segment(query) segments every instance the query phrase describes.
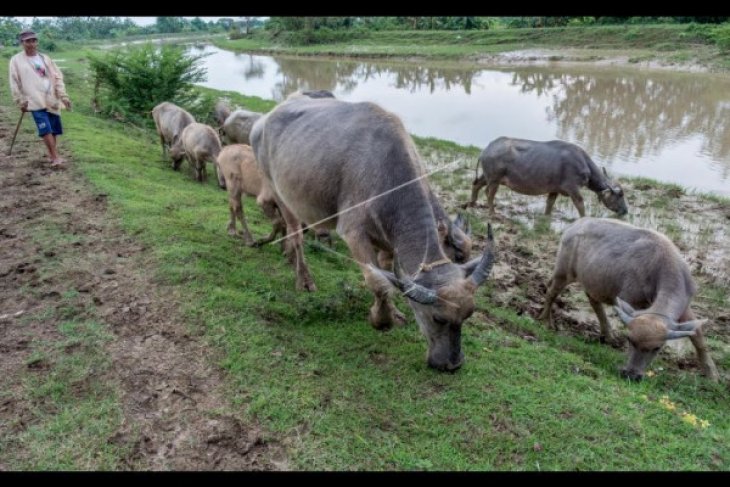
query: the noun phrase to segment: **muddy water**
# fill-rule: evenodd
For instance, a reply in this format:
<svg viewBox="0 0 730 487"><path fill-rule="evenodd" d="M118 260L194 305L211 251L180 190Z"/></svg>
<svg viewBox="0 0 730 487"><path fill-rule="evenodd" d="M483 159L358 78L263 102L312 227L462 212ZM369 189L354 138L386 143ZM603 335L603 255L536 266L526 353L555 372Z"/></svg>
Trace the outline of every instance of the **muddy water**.
<svg viewBox="0 0 730 487"><path fill-rule="evenodd" d="M648 177L701 191L730 195L730 76L659 71L603 66L543 66L486 68L464 63L398 63L335 59L279 57L239 54L209 46L190 47L193 54L210 54L203 60L209 74L205 86L278 100L298 89L325 89L333 91L339 98L352 101L373 101L400 116L410 133L453 141L482 148L495 138L502 135L537 140L562 139L582 145L597 162L616 174Z"/></svg>

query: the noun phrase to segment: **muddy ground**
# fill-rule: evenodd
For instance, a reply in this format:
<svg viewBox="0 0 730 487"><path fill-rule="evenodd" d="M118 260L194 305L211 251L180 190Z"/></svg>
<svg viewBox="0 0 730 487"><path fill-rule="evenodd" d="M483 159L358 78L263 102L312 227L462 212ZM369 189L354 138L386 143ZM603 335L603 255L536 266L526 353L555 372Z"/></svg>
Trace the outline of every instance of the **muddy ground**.
<svg viewBox="0 0 730 487"><path fill-rule="evenodd" d="M64 290L75 289L76 316L105 322L115 337L107 344L112 366L95 378L118 386L125 416L121 427L107 441L132 446L122 468L133 470L271 470L288 468L283 447L254 424L246 424L233 413L220 413L226 406L222 373L215 367L216 357L194 325L184 323L178 313L176 290L162 287L145 270L155 267L143 245L123 233L107 211L105 195L94 191L75 167L71 157L68 170L50 170L42 145L34 135L22 130L11 157L5 156L13 128L8 121L17 115L0 106L0 157L0 385L7 393L0 401L0 435L4 436L29 427L35 421L34 411L43 404L31 403L21 393L23 375L49 373L52 364L29 363L33 340L58 341L62 312L44 312L69 306L61 297ZM492 219L498 246L498 261L493 268L491 301L534 317L539 313L561 230L578 216L566 198L559 198L552 219L541 217L545 198L519 196L502 187L497 195L498 216ZM624 182L634 222L654 229L670 220L676 230L675 241L688 259L699 286L730 289L730 265L728 239L730 206L678 191L671 194L651 186ZM598 339L597 321L580 289L574 284L557 299L555 318L563 333L579 334L591 339ZM466 160L462 169L433 177L440 197L452 214L469 198L474 162ZM712 320L707 331L716 361L730 342L730 311L701 296L693 303L698 316ZM37 227L51 224L76 237L52 246L37 239ZM469 210L471 218L488 221L483 194L476 209ZM586 191L587 213L601 215L594 195ZM692 353L676 361L680 367L695 367ZM549 225L556 231L529 235L530 228ZM667 208L655 208L651 201L668 198ZM475 252L483 247L484 239L477 235ZM475 319L485 319L485 312L477 311ZM43 271L51 263L54 272ZM0 470L8 468L0 458ZM727 371L720 370L727 382Z"/></svg>
<svg viewBox="0 0 730 487"><path fill-rule="evenodd" d="M60 340L59 326L70 305L61 295L71 288L77 291L73 304L76 319L95 319L106 324L114 336L106 350L113 364L93 380L115 384L120 392L124 416L121 428L107 441L131 447L129 457L122 460L125 470L269 470L287 467L278 444L265 441L257 424L245 424L233 414L220 414L225 405L221 371L212 365L217 360L196 329L180 320L175 290L163 288L154 282L146 270L153 266L144 247L123 232L107 212L105 195L94 192L74 165L72 157L67 170L54 170L49 167L41 141L27 130L21 130L10 157L5 155L15 126L0 122L0 342L0 386L4 392L0 405L0 437L16 433L34 424L36 410L43 409L42 399L31 401L21 394L22 378L28 374L48 374L54 364L29 362L33 342ZM37 239L37 229L50 223L72 237L65 243L47 244ZM1 106L0 120L16 119L17 113ZM0 457L0 471L9 468Z"/></svg>
<svg viewBox="0 0 730 487"><path fill-rule="evenodd" d="M641 227L654 229L668 235L688 262L699 290L692 303L692 307L698 317L710 319L704 328L716 363L730 354L730 309L718 302L717 294L727 297L730 288L730 203L687 192L676 186L659 187L640 180L614 177L623 186L630 213L623 220ZM498 190L495 200L497 208L495 217L489 217L484 187L479 194L476 207L467 210L471 221L492 222L498 254L490 279L493 287L490 297L492 303L512 309L536 319L541 311L547 284L552 274L561 232L580 216L568 197L559 196L551 217L544 216L546 197L520 195L503 186ZM459 211L462 204L470 200L476 162L425 150L422 154L441 199L452 215ZM587 340L598 340L600 330L596 317L579 285L574 283L568 286L557 299L553 311L553 318L561 333L581 336ZM682 368L696 368L694 350L689 339L669 341L661 353L670 363ZM613 216L589 190L583 192L587 215L603 217ZM617 349L626 347L625 335L615 332ZM609 320L615 331L620 324L613 311L607 310ZM483 235L475 234L475 253L485 245ZM730 371L720 370L723 380L730 386ZM439 172L442 167L450 168Z"/></svg>
<svg viewBox="0 0 730 487"><path fill-rule="evenodd" d="M478 56L470 61L486 66L560 66L583 65L589 63L594 66L623 66L631 69L642 68L654 70L680 71L697 73L717 71L722 71L722 68L703 64L695 60L681 62L671 59L673 52L660 52L648 50L634 49L619 50L615 49L582 49L578 48L560 49L532 48Z"/></svg>

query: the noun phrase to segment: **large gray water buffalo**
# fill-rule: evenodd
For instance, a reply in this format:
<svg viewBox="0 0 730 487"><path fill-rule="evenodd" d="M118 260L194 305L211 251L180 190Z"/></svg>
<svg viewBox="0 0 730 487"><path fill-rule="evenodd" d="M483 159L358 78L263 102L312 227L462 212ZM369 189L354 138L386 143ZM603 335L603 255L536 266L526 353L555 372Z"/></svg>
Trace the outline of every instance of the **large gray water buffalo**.
<svg viewBox="0 0 730 487"><path fill-rule="evenodd" d="M154 107L151 113L159 136L162 148L162 159L166 160L166 152L173 146L178 143L183 131L187 125L196 122L191 114L185 110L169 102L162 102Z"/></svg>
<svg viewBox="0 0 730 487"><path fill-rule="evenodd" d="M316 288L304 258L300 222L319 222L335 228L347 244L354 259L360 266L368 286L376 297L369 314L370 323L377 329L387 329L405 318L390 301L389 291L395 287L406 296L428 345L427 365L442 371L454 371L462 365L464 358L461 347L461 325L474 311L474 292L489 276L494 258L490 225L487 247L482 256L460 265L451 262L444 253L438 231L429 187L414 144L398 117L371 103L351 103L329 98L315 99L296 97L282 102L254 125L251 135L252 145L264 177L269 182L286 223L289 240L287 251L296 270L298 288L312 291ZM376 256L381 249L394 255L395 273L378 268Z"/></svg>
<svg viewBox="0 0 730 487"><path fill-rule="evenodd" d="M285 230L285 224L276 205L271 191L262 179L261 174L250 146L241 144L233 144L223 148L218 157L218 166L224 178L229 197L230 220L228 227L228 234L236 235L236 219L240 220L242 228L242 235L247 245L260 245L271 241L280 233L283 237ZM269 237L255 242L248 228L241 199L242 195L254 196L265 215L272 221L273 229Z"/></svg>
<svg viewBox="0 0 730 487"><path fill-rule="evenodd" d="M185 127L177 143L173 145L170 150L170 154L173 160L173 168L178 171L183 157L187 157L188 161L196 169L196 179L200 182L207 180L206 161L212 161L215 167L219 186L225 190L225 180L218 166L217 158L221 150L221 143L217 133L210 126L195 122Z"/></svg>
<svg viewBox="0 0 730 487"><path fill-rule="evenodd" d="M686 337L692 341L704 374L712 380L718 380L718 372L707 350L701 326L708 320L696 320L689 304L697 290L689 268L672 242L660 233L610 219L581 218L564 231L559 247L554 272L547 291L545 305L539 318L548 322L552 326L551 306L555 299L568 284L576 281L581 284L600 323L602 341L612 339L609 324L602 304L617 304L616 310L628 330L629 353L627 364L622 370L622 376L640 381L646 368L666 341Z"/></svg>
<svg viewBox="0 0 730 487"><path fill-rule="evenodd" d="M517 192L529 195L548 195L545 214L550 215L558 194L570 196L581 217L585 215L585 206L579 189L584 186L596 193L599 199L606 207L620 215L627 214L627 207L621 185L609 180L604 168L602 173L584 150L574 144L557 140L544 142L504 137L499 137L490 143L482 152L478 159L477 169L482 166L483 174L473 180L471 201L463 206L473 206L476 202L479 190L486 185L487 205L491 215L495 210L494 199L500 183Z"/></svg>

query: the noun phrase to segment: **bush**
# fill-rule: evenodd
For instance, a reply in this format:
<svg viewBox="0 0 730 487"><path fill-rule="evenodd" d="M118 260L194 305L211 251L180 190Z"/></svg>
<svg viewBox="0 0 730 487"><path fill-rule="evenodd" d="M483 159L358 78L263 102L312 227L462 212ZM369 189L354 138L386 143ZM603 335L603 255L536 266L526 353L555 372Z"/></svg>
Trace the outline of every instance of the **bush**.
<svg viewBox="0 0 730 487"><path fill-rule="evenodd" d="M194 89L193 83L205 80L206 70L198 65L203 55L192 56L185 54L182 48L167 45L158 48L148 43L140 47L112 51L102 57L90 56L90 64L95 84L95 99L97 110L108 116L137 123L151 123L149 113L154 106L164 101L168 101L181 106L195 105L198 97Z"/></svg>
<svg viewBox="0 0 730 487"><path fill-rule="evenodd" d="M717 44L721 51L726 52L724 53L730 52L730 23L726 23L714 28L712 34L712 38L716 44Z"/></svg>

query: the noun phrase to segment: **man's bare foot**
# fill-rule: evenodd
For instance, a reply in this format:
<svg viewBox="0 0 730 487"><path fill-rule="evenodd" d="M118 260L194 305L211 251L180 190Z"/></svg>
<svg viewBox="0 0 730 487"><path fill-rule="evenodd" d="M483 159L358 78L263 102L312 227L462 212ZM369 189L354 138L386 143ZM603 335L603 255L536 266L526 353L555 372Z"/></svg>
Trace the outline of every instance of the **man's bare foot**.
<svg viewBox="0 0 730 487"><path fill-rule="evenodd" d="M65 168L65 164L66 162L65 160L61 158L57 158L57 159L51 161L50 167L55 168Z"/></svg>

